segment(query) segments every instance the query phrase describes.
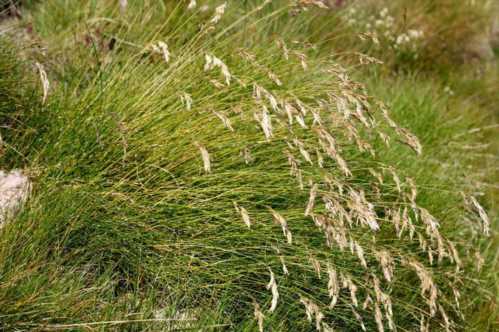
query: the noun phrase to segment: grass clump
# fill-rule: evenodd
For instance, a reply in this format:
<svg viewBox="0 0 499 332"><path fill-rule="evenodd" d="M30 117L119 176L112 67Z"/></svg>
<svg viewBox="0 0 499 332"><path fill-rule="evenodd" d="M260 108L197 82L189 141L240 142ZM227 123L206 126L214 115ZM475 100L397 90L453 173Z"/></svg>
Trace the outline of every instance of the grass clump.
<svg viewBox="0 0 499 332"><path fill-rule="evenodd" d="M394 100L392 113L329 54L310 49L306 42L293 42L316 17L311 12L295 16L287 2L256 1L187 8L188 2L135 2L121 8L112 1L74 3L63 0L46 2L33 10L34 28L48 45L48 59L59 56L57 63L39 57L38 73L46 72L51 85L44 103L41 85L33 98L21 96L18 104L31 111L21 112L1 133L10 146L2 156L1 165L31 170L35 189L25 210L3 228L0 240L0 325L6 329L84 329L165 330L190 328L241 330L309 330L462 329L473 304L464 293L482 288L475 262L481 258L482 235L490 226L454 189L463 191L468 202L474 202L468 184L452 180L469 161L461 159L462 165L442 165L436 153L462 129L451 123L425 133L428 122L440 120L435 108L446 103L423 89L399 98L377 86ZM11 53L0 69L9 77L27 64L16 64ZM51 15L52 7L67 8L69 16ZM18 90L7 86L6 105ZM416 112L407 112L421 97ZM422 141L408 130L416 130Z"/></svg>

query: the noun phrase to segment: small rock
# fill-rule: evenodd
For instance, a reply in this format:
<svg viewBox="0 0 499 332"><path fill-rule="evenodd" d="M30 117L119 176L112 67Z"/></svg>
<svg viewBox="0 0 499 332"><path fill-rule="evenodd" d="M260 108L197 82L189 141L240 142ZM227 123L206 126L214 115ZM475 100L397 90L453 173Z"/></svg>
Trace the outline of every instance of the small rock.
<svg viewBox="0 0 499 332"><path fill-rule="evenodd" d="M0 228L2 228L6 221L10 218L20 209L27 199L31 189L31 184L27 176L23 174L21 170L14 170L10 172L5 172L0 170Z"/></svg>

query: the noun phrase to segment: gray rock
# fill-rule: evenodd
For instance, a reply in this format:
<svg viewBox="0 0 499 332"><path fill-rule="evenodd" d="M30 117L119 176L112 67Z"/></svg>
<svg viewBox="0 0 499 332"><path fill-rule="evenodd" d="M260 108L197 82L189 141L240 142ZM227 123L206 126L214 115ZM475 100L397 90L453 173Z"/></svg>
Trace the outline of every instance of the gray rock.
<svg viewBox="0 0 499 332"><path fill-rule="evenodd" d="M31 190L31 184L27 176L23 174L23 172L19 170L14 170L10 172L5 172L0 170L0 228L2 228L8 220L14 216L16 212L20 209L27 199Z"/></svg>

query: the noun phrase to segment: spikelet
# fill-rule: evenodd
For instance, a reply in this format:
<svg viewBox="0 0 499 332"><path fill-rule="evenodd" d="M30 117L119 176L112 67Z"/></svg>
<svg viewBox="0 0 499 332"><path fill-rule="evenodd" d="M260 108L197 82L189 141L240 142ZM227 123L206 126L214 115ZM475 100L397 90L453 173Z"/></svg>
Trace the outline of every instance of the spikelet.
<svg viewBox="0 0 499 332"><path fill-rule="evenodd" d="M310 163L310 165L313 165L313 162L308 151L305 149L303 145L300 145L299 147L299 151L306 161Z"/></svg>
<svg viewBox="0 0 499 332"><path fill-rule="evenodd" d="M356 296L357 288L357 287L351 279L351 277L342 275L341 277L342 281L342 284L343 288L348 288L350 292L351 301L353 306L356 307L358 307L358 301Z"/></svg>
<svg viewBox="0 0 499 332"><path fill-rule="evenodd" d="M398 126L391 118L388 113L388 110L384 107L382 106L381 108L382 114L388 124L391 128L396 129L398 128Z"/></svg>
<svg viewBox="0 0 499 332"><path fill-rule="evenodd" d="M42 104L46 104L45 103L47 99L50 86L50 82L49 82L47 74L42 64L41 64L37 62L35 64L39 72L40 78L42 85L43 91Z"/></svg>
<svg viewBox="0 0 499 332"><path fill-rule="evenodd" d="M263 90L266 98L270 105L273 110L280 113L279 104L275 96L271 93L266 90Z"/></svg>
<svg viewBox="0 0 499 332"><path fill-rule="evenodd" d="M317 194L318 185L316 184L314 184L311 189L310 191L308 203L304 214L305 216L309 216L312 212L314 208L315 202L315 201Z"/></svg>
<svg viewBox="0 0 499 332"><path fill-rule="evenodd" d="M211 25L212 23L213 25L218 23L222 17L224 15L227 4L227 2L224 2L223 4L217 7L216 7L214 16L212 18L210 21Z"/></svg>
<svg viewBox="0 0 499 332"><path fill-rule="evenodd" d="M421 284L421 295L424 297L427 291L429 294L429 298L426 300L430 308L430 312L431 316L434 316L436 312L437 306L436 302L438 294L438 290L431 277L428 271L418 262L414 260L407 260L403 262L414 269L420 280Z"/></svg>
<svg viewBox="0 0 499 332"><path fill-rule="evenodd" d="M386 147L390 147L390 137L384 133L380 131L379 130L378 134L381 139L384 143Z"/></svg>
<svg viewBox="0 0 499 332"><path fill-rule="evenodd" d="M254 315L258 325L259 331L259 332L263 332L263 325L265 317L260 308L260 306L257 302L253 302L254 308Z"/></svg>
<svg viewBox="0 0 499 332"><path fill-rule="evenodd" d="M293 118L294 114L297 114L298 112L295 107L290 104L286 102L284 102L284 110L288 118L289 125L292 125L293 123Z"/></svg>
<svg viewBox="0 0 499 332"><path fill-rule="evenodd" d="M215 79L211 79L210 82L211 83L218 89L223 89L225 86L217 80Z"/></svg>
<svg viewBox="0 0 499 332"><path fill-rule="evenodd" d="M319 136L319 142L324 150L332 159L336 161L340 168L346 176L351 176L352 174L347 165L344 159L340 156L336 147L336 141L331 134L330 134L323 128L320 127L315 129L315 130Z"/></svg>
<svg viewBox="0 0 499 332"><path fill-rule="evenodd" d="M274 274L271 269L272 268L269 268L270 276L270 280L266 287L269 291L270 289L272 294L272 299L271 306L269 310L271 313L275 311L278 302L279 296L277 285Z"/></svg>
<svg viewBox="0 0 499 332"><path fill-rule="evenodd" d="M322 120L319 112L312 110L313 121L312 126L322 126Z"/></svg>
<svg viewBox="0 0 499 332"><path fill-rule="evenodd" d="M376 214L374 210L374 205L366 200L365 195L363 191L357 192L353 189L350 189L350 198L351 198L348 202L349 206L355 214L358 220L361 224L369 226L370 229L374 231L379 231L379 225L376 220L377 218Z"/></svg>
<svg viewBox="0 0 499 332"><path fill-rule="evenodd" d="M195 145L199 148L201 155L204 167L204 171L207 173L211 173L211 165L210 156L206 148L200 144L196 142Z"/></svg>
<svg viewBox="0 0 499 332"><path fill-rule="evenodd" d="M119 5L121 14L124 15L126 12L128 4L128 1L126 0L119 0Z"/></svg>
<svg viewBox="0 0 499 332"><path fill-rule="evenodd" d="M289 275L289 272L285 263L284 257L281 254L279 257L282 267L284 275Z"/></svg>
<svg viewBox="0 0 499 332"><path fill-rule="evenodd" d="M363 248L355 241L353 241L354 245L354 248L357 256L360 261L362 266L366 269L368 268L366 260L365 260Z"/></svg>
<svg viewBox="0 0 499 332"><path fill-rule="evenodd" d="M379 332L384 332L383 317L378 303L377 302L374 304L375 312L375 319L377 326Z"/></svg>
<svg viewBox="0 0 499 332"><path fill-rule="evenodd" d="M241 154L244 160L247 165L251 164L254 160L254 157L252 156L250 151L248 147L245 147L241 152Z"/></svg>
<svg viewBox="0 0 499 332"><path fill-rule="evenodd" d="M244 207L240 206L235 202L234 201L234 206L237 212L241 214L242 219L245 225L249 228L251 228L251 220L247 211Z"/></svg>
<svg viewBox="0 0 499 332"><path fill-rule="evenodd" d="M383 179L382 175L378 172L377 173L374 169L370 168L367 170L377 179L379 184L383 184Z"/></svg>
<svg viewBox="0 0 499 332"><path fill-rule="evenodd" d="M402 137L402 142L410 147L415 151L417 155L421 155L422 153L422 147L418 139L414 134L410 133L407 129L398 127L396 130L397 134Z"/></svg>
<svg viewBox="0 0 499 332"><path fill-rule="evenodd" d="M365 299L363 303L362 308L363 310L367 310L373 303L373 301L370 295L368 294Z"/></svg>
<svg viewBox="0 0 499 332"><path fill-rule="evenodd" d="M310 257L309 260L317 275L320 280L321 277L321 267L320 263L316 258L312 257Z"/></svg>
<svg viewBox="0 0 499 332"><path fill-rule="evenodd" d="M458 252L453 243L449 240L447 240L448 247L451 254L451 258L456 265L456 271L459 271L459 269L462 265L462 262L459 256Z"/></svg>
<svg viewBox="0 0 499 332"><path fill-rule="evenodd" d="M361 327L362 331L366 332L367 330L365 326L364 322L361 315L357 312L353 306L350 306L352 312L359 323Z"/></svg>
<svg viewBox="0 0 499 332"><path fill-rule="evenodd" d="M475 252L476 266L477 272L480 272L485 262L484 258L483 257L480 253L481 252L477 251Z"/></svg>
<svg viewBox="0 0 499 332"><path fill-rule="evenodd" d="M401 193L401 183L400 179L395 171L392 167L389 167L388 169L391 174L394 181L396 185L396 187L398 192Z"/></svg>
<svg viewBox="0 0 499 332"><path fill-rule="evenodd" d="M171 55L169 51L168 46L167 44L161 41L160 41L155 45L153 45L153 49L157 52L161 53L166 63L168 63L170 60Z"/></svg>
<svg viewBox="0 0 499 332"><path fill-rule="evenodd" d="M295 51L294 53L300 60L301 65L304 71L305 69L305 72L308 68L307 61L306 63L307 57L304 53L303 53Z"/></svg>
<svg viewBox="0 0 499 332"><path fill-rule="evenodd" d="M296 113L295 118L297 122L302 128L306 129L308 128L305 122L305 120L302 114L297 114Z"/></svg>
<svg viewBox="0 0 499 332"><path fill-rule="evenodd" d="M394 261L389 252L385 250L380 250L382 251L375 251L375 255L379 262L381 266L385 279L389 282L391 282L393 277L394 263Z"/></svg>
<svg viewBox="0 0 499 332"><path fill-rule="evenodd" d="M317 331L321 331L323 325L321 324L323 319L325 318L324 314L320 311L320 309L317 304L316 304L311 300L301 295L300 296L300 302L305 306L305 310L307 317L308 321L312 322L315 318L316 328Z"/></svg>
<svg viewBox="0 0 499 332"><path fill-rule="evenodd" d="M470 199L473 205L473 206L477 211L482 221L482 225L483 233L487 236L491 235L490 234L490 221L488 216L485 210L473 196L471 196Z"/></svg>
<svg viewBox="0 0 499 332"><path fill-rule="evenodd" d="M320 149L316 149L317 161L317 163L320 168L324 168L324 160L322 155L320 151L318 150Z"/></svg>
<svg viewBox="0 0 499 332"><path fill-rule="evenodd" d="M195 0L190 0L190 1L187 7L188 10L192 10L196 8L197 6L197 1Z"/></svg>
<svg viewBox="0 0 499 332"><path fill-rule="evenodd" d="M425 208L419 207L419 211L420 213L421 219L426 226L428 227L431 232L429 232L429 235L434 232L438 232L439 223L438 222Z"/></svg>
<svg viewBox="0 0 499 332"><path fill-rule="evenodd" d="M287 222L284 217L282 217L279 213L274 210L270 208L269 208L272 214L274 221L275 222L281 226L283 233L287 240L288 245L289 244L292 244L292 235L288 227Z"/></svg>
<svg viewBox="0 0 499 332"><path fill-rule="evenodd" d="M421 314L420 323L420 332L430 332L429 325L429 321L426 321L425 318L424 314Z"/></svg>
<svg viewBox="0 0 499 332"><path fill-rule="evenodd" d="M226 85L229 86L231 81L232 76L226 64L220 59L213 55L209 54L205 54L205 63L204 70L207 71L211 70L215 68L220 68L220 70L225 79Z"/></svg>
<svg viewBox="0 0 499 332"><path fill-rule="evenodd" d="M187 93L183 93L181 96L181 100L183 104L189 112L192 108L193 101L191 95Z"/></svg>
<svg viewBox="0 0 499 332"><path fill-rule="evenodd" d="M407 177L406 180L408 184L410 189L410 193L408 196L408 198L414 208L416 208L416 204L417 190L414 180L411 178Z"/></svg>
<svg viewBox="0 0 499 332"><path fill-rule="evenodd" d="M231 124L231 122L229 118L224 114L220 112L214 111L213 111L216 116L220 119L225 127L231 131L234 132L234 130Z"/></svg>
<svg viewBox="0 0 499 332"><path fill-rule="evenodd" d="M340 288L338 282L337 274L335 269L328 263L327 265L328 279L328 292L329 296L331 299L330 308L332 309L336 304L337 303L340 292Z"/></svg>
<svg viewBox="0 0 499 332"><path fill-rule="evenodd" d="M268 112L268 110L263 104L262 106L262 111L261 118L257 119L260 123L262 129L267 140L269 142L273 135L272 130L272 125L271 118Z"/></svg>
<svg viewBox="0 0 499 332"><path fill-rule="evenodd" d="M284 152L287 158L288 158L288 162L290 166L290 174L293 176L298 176L299 172L299 161L294 157L290 151L286 149Z"/></svg>
<svg viewBox="0 0 499 332"><path fill-rule="evenodd" d="M282 86L282 82L276 74L271 71L268 72L268 77L278 86Z"/></svg>
<svg viewBox="0 0 499 332"><path fill-rule="evenodd" d="M280 48L282 50L285 60L289 60L289 51L285 43L282 39L278 39L276 42L279 49Z"/></svg>
<svg viewBox="0 0 499 332"><path fill-rule="evenodd" d="M441 315L444 320L444 324L445 330L447 332L451 332L450 325L451 327L451 323L449 318L446 313L444 309L441 305L438 305L439 311Z"/></svg>

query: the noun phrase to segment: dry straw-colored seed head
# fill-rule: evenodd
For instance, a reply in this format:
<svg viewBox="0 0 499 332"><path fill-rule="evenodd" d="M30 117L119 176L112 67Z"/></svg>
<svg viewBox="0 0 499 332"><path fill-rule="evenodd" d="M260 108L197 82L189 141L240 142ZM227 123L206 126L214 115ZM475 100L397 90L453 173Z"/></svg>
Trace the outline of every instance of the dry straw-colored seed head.
<svg viewBox="0 0 499 332"><path fill-rule="evenodd" d="M50 86L50 82L49 82L47 74L42 64L41 64L37 62L35 64L39 72L40 78L42 84L43 92L42 102L44 105L47 99Z"/></svg>
<svg viewBox="0 0 499 332"><path fill-rule="evenodd" d="M270 280L266 287L269 290L271 290L272 298L271 305L269 310L270 312L274 312L277 306L278 301L279 297L278 289L277 285L273 271L269 268L270 276Z"/></svg>

